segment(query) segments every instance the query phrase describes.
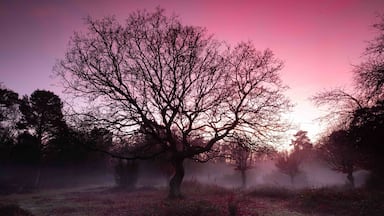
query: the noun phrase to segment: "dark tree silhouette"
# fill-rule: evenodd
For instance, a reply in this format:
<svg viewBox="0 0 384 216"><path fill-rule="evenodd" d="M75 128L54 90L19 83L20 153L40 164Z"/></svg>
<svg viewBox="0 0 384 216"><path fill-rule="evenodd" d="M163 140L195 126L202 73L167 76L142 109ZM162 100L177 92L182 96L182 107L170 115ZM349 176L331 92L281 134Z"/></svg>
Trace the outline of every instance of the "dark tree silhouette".
<svg viewBox="0 0 384 216"><path fill-rule="evenodd" d="M337 171L342 173L347 174L347 179L351 187L355 187L353 172L357 170L361 162L361 158L359 158L359 153L355 143L348 131L344 130L338 130L333 132L321 142L321 146L319 148L320 154L323 158L330 166L333 169Z"/></svg>
<svg viewBox="0 0 384 216"><path fill-rule="evenodd" d="M300 166L304 161L310 157L313 149L313 145L307 135L307 131L300 130L294 135L295 139L291 140L291 146L293 146L292 152L285 151L278 153L277 158L275 165L281 172L289 176L291 181L291 184L294 185L294 179L300 172Z"/></svg>
<svg viewBox="0 0 384 216"><path fill-rule="evenodd" d="M22 114L22 118L20 123L21 127L33 131L33 133L37 138L41 144L49 139L55 135L61 130L66 127L63 117L62 109L63 105L60 98L52 92L44 90L37 90L32 93L30 97L24 96L21 102L20 106L20 110Z"/></svg>
<svg viewBox="0 0 384 216"><path fill-rule="evenodd" d="M11 158L13 167L12 172L13 180L13 184L16 184L18 188L16 189L19 191L27 191L31 189L35 189L40 179L40 170L37 168L41 160L42 154L38 139L27 132L22 132L17 138L17 142L13 147L11 153Z"/></svg>
<svg viewBox="0 0 384 216"><path fill-rule="evenodd" d="M25 165L35 165L40 161L41 157L41 150L39 146L39 142L37 138L31 135L27 132L25 132L20 134L17 138L17 142L13 149L12 150L12 159L15 163Z"/></svg>
<svg viewBox="0 0 384 216"><path fill-rule="evenodd" d="M360 109L367 106L367 102L364 97L358 94L350 93L345 90L341 89L335 89L327 91L321 92L310 98L317 106L327 106L329 112L322 118L333 125L329 126L335 128L343 128L348 127L352 120L355 110Z"/></svg>
<svg viewBox="0 0 384 216"><path fill-rule="evenodd" d="M289 176L292 186L294 185L294 178L301 172L300 169L300 165L302 161L300 155L299 157L298 153L294 152L282 151L284 152L279 152L277 155L277 159L275 163L275 165L279 170L281 172Z"/></svg>
<svg viewBox="0 0 384 216"><path fill-rule="evenodd" d="M353 152L358 151L361 155L358 162L362 167L372 171L372 176L376 176L376 182L383 182L384 176L383 171L378 164L382 163L381 158L383 151L380 141L383 133L382 126L382 108L384 80L384 58L383 54L384 40L384 18L382 15L380 22L373 26L378 32L378 36L370 41L365 53L363 62L354 69L354 88L352 93L347 93L343 90L337 89L321 93L313 97L314 101L318 104L323 105L329 105L330 111L329 116L337 117L340 123L334 129L334 131L342 130L346 130L351 138L351 142L349 151ZM384 184L381 183L375 186L379 186Z"/></svg>
<svg viewBox="0 0 384 216"><path fill-rule="evenodd" d="M88 157L90 150L87 149L85 144L88 144L89 134L88 136L85 132L81 132L77 130L72 128L68 128L67 130L64 130L59 134L54 137L47 142L45 150L45 157L46 155L45 161L46 163L55 166L69 166L67 165L77 166L81 164L81 163L85 163Z"/></svg>
<svg viewBox="0 0 384 216"><path fill-rule="evenodd" d="M17 120L19 115L18 108L19 101L17 93L11 90L4 88L0 86L0 167L4 163L9 162L10 158L10 152L15 142L14 137L15 139L15 128Z"/></svg>
<svg viewBox="0 0 384 216"><path fill-rule="evenodd" d="M42 155L40 163L37 168L38 172L35 182L35 187L38 187L40 181L41 167L41 163L45 153L47 146L47 142L53 138L61 132L66 129L66 124L63 117L62 110L62 103L60 98L52 92L44 90L37 90L32 93L30 97L24 96L21 101L19 109L22 115L21 119L19 123L19 128L22 129L36 137L40 151Z"/></svg>
<svg viewBox="0 0 384 216"><path fill-rule="evenodd" d="M228 144L224 145L225 148L224 152L230 160L230 164L232 164L235 166L235 170L240 171L241 175L242 188L246 188L247 184L247 179L246 170L253 168L256 162L262 155L266 155L270 154L274 152L274 148L268 144L260 143L256 143L250 136L243 133L235 133L229 137L226 141Z"/></svg>
<svg viewBox="0 0 384 216"><path fill-rule="evenodd" d="M372 171L372 175L369 181L369 186L376 188L380 187L384 188L383 182L384 178L384 169L382 165L384 162L382 155L384 154L384 147L382 143L384 136L384 101L377 101L373 106L360 109L355 112L354 118L349 129L352 138L355 142L354 148L361 154L359 164L361 168L367 169Z"/></svg>
<svg viewBox="0 0 384 216"><path fill-rule="evenodd" d="M365 55L366 59L359 65L355 67L354 73L354 77L357 89L364 94L367 99L375 102L375 101L383 99L384 93L384 43L384 15L381 14L379 22L373 25L374 28L377 32L377 36L369 42L369 44L366 49Z"/></svg>
<svg viewBox="0 0 384 216"><path fill-rule="evenodd" d="M295 152L296 151L308 151L312 150L313 146L313 145L311 142L311 141L307 135L308 132L306 131L300 130L294 135L295 139L291 141L291 145L293 146Z"/></svg>
<svg viewBox="0 0 384 216"><path fill-rule="evenodd" d="M161 8L152 13L140 11L131 14L123 27L113 18L106 18L99 20L87 19L88 33L77 33L72 37L69 48L64 59L59 62L55 70L64 82L67 92L73 93L77 97L88 98L93 106L90 112L85 115L95 124L100 124L114 133L116 137L121 137L132 131L143 133L155 141L141 143L140 152L152 152L148 154L136 154L125 156L126 159L142 159L151 158L165 152L175 171L170 181L170 197L181 197L180 186L184 176L183 161L187 158L194 158L200 154L208 152L221 140L237 130L250 130L259 139L273 139L275 134L284 129L280 114L289 108L289 103L282 93L286 88L282 84L278 73L282 67L281 61L277 60L270 50L258 52L251 43L241 43L233 48L228 48L208 34L204 28L182 25L176 16L167 17ZM199 143L193 142L197 138L202 138Z"/></svg>
<svg viewBox="0 0 384 216"><path fill-rule="evenodd" d="M16 119L15 115L17 107L17 106L19 103L18 94L15 92L11 90L4 88L0 86L0 118L1 126L3 126L3 121L7 121L9 120Z"/></svg>

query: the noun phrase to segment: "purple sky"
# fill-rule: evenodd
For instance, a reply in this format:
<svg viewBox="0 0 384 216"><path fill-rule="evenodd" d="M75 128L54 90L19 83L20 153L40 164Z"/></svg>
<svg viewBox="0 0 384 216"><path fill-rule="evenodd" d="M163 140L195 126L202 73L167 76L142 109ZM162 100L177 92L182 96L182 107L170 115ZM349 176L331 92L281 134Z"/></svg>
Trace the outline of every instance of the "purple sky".
<svg viewBox="0 0 384 216"><path fill-rule="evenodd" d="M297 104L293 116L301 129L308 130L311 137L317 133L318 127L312 120L318 116L318 110L307 101L308 97L321 90L339 86L347 86L351 84L352 66L359 63L367 41L373 38L375 33L371 26L378 20L376 15L384 13L384 0L378 0L231 0L196 0L192 1L172 0L157 1L153 0L111 0L107 1L95 0L86 1L76 0L0 0L0 83L22 95L31 93L37 89L48 89L61 96L61 90L52 76L52 69L57 59L63 57L70 37L74 31L81 31L84 27L83 18L89 15L96 18L114 14L123 21L130 12L140 9L153 10L157 5L165 8L168 14L177 13L184 23L205 27L219 39L234 44L243 40L252 40L259 49L271 48L277 57L285 61L285 67L281 72L283 81L291 87L287 93L293 102Z"/></svg>

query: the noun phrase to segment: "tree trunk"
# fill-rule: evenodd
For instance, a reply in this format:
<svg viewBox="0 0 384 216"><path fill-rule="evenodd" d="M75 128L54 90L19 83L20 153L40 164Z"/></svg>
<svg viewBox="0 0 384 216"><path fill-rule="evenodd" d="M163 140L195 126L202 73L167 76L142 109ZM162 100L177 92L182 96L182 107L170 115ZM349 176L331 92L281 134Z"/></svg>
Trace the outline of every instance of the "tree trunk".
<svg viewBox="0 0 384 216"><path fill-rule="evenodd" d="M169 198L173 199L182 198L181 192L180 187L181 189L181 184L184 177L184 168L183 164L184 158L180 159L176 159L171 162L173 167L174 167L174 174L170 181L169 186Z"/></svg>
<svg viewBox="0 0 384 216"><path fill-rule="evenodd" d="M245 189L246 187L246 170L244 169L241 170L242 185L242 189Z"/></svg>
<svg viewBox="0 0 384 216"><path fill-rule="evenodd" d="M352 188L356 187L355 186L353 172L348 172L347 177L347 178L349 182L349 186Z"/></svg>

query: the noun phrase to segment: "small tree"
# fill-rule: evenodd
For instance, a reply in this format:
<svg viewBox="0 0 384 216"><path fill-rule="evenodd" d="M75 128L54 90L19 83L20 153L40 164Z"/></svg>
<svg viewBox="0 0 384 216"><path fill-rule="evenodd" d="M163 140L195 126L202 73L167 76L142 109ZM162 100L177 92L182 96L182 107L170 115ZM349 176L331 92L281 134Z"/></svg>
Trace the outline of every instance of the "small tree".
<svg viewBox="0 0 384 216"><path fill-rule="evenodd" d="M301 158L297 152L294 152L290 153L287 151L282 151L284 152L279 152L277 158L275 165L279 170L281 172L289 176L292 187L294 184L294 179L300 172L300 168L299 168L302 161Z"/></svg>
<svg viewBox="0 0 384 216"><path fill-rule="evenodd" d="M313 150L313 146L310 140L307 135L307 131L300 130L294 135L295 139L291 141L291 146L293 146L292 152L285 151L278 153L277 160L275 164L278 169L283 173L289 176L291 181L291 184L294 185L294 179L300 172L300 166L303 161L307 159Z"/></svg>
<svg viewBox="0 0 384 216"><path fill-rule="evenodd" d="M269 154L273 152L274 150L272 146L265 144L256 143L250 136L244 133L235 133L230 136L227 142L229 144L224 146L226 150L222 151L228 156L226 157L230 159L230 163L234 165L236 170L241 173L241 187L246 189L247 184L247 180L246 171L251 168L255 165L256 161L260 156Z"/></svg>
<svg viewBox="0 0 384 216"><path fill-rule="evenodd" d="M307 135L308 132L306 131L300 130L294 135L295 139L291 141L291 146L293 146L294 151L308 152L308 151L312 150L313 146L313 145L311 142L311 141Z"/></svg>

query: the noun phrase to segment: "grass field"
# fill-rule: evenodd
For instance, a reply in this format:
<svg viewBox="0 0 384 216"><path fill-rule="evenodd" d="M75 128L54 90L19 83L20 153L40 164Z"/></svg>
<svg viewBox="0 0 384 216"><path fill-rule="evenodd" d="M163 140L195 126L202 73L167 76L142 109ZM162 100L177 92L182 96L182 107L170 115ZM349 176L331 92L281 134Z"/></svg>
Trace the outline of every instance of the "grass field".
<svg viewBox="0 0 384 216"><path fill-rule="evenodd" d="M0 215L12 215L11 211L18 211L17 216L30 215L40 216L57 215L71 216L132 215L156 215L160 216L171 215L241 215L286 216L325 215L343 215L347 216L362 215L384 215L384 192L369 192L361 189L351 190L343 190L336 188L308 189L297 191L273 187L261 187L245 191L225 189L214 185L204 185L193 181L184 183L182 188L186 198L178 200L167 200L167 188L140 188L133 191L123 191L112 187L98 186L83 188L78 188L40 191L34 193L0 196Z"/></svg>

